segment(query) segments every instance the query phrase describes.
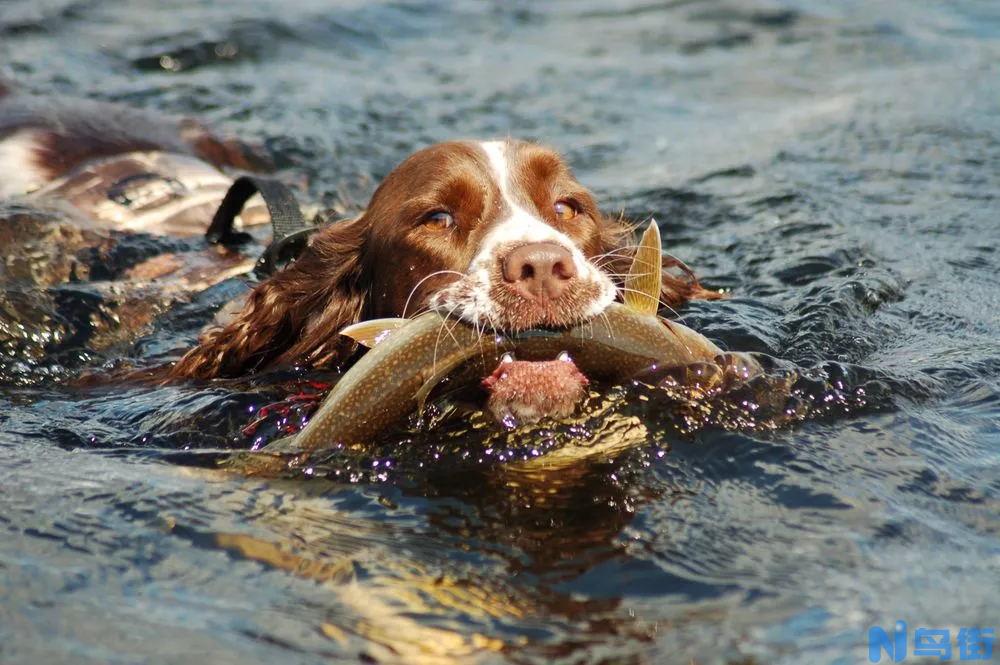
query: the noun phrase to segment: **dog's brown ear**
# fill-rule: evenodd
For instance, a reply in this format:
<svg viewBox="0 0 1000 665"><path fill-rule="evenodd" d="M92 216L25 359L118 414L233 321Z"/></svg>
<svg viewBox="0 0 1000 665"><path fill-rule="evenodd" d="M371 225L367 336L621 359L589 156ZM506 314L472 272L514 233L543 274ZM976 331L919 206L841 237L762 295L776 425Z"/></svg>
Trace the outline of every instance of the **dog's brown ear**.
<svg viewBox="0 0 1000 665"><path fill-rule="evenodd" d="M604 217L601 221L601 254L597 264L607 272L613 275L620 287L630 268L636 248L636 227L621 218ZM717 300L725 297L723 293L702 287L693 271L677 258L664 254L660 299L663 306L677 308L692 300ZM681 275L673 273L677 270Z"/></svg>
<svg viewBox="0 0 1000 665"><path fill-rule="evenodd" d="M270 367L298 365L312 367L330 365L352 350L352 344L337 333L340 329L360 320L367 302L367 291L363 285L363 256L368 223L362 218L336 223L316 234L311 244L295 262L260 284L250 293L244 306L229 324L206 332L197 346L184 355L169 371L169 377L207 379L225 376L235 376Z"/></svg>

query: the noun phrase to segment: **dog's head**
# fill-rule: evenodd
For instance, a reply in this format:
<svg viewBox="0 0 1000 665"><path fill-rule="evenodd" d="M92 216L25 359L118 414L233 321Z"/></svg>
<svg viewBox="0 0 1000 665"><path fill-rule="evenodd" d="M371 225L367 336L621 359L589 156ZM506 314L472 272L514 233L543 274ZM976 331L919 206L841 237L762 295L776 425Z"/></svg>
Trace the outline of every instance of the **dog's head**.
<svg viewBox="0 0 1000 665"><path fill-rule="evenodd" d="M508 330L541 326L567 326L597 314L615 299L613 279L598 267L603 250L619 241L621 228L604 220L591 194L579 184L558 154L542 146L514 141L445 143L420 151L405 161L386 178L365 214L369 235L367 245L372 291L370 310L375 316L410 314L429 307L479 326Z"/></svg>
<svg viewBox="0 0 1000 665"><path fill-rule="evenodd" d="M539 327L566 327L600 314L617 296L620 277L631 261L631 230L619 220L603 216L590 192L577 181L563 159L553 150L532 143L508 140L504 141L442 143L419 151L395 168L376 190L367 209L356 219L336 223L321 231L298 261L254 290L241 314L227 327L210 334L174 368L174 375L203 377L238 373L272 364L322 364L334 360L345 344L336 331L365 318L411 316L430 308L483 328L510 331ZM693 297L713 297L689 275L679 278L665 271L662 296L666 305L677 305Z"/></svg>

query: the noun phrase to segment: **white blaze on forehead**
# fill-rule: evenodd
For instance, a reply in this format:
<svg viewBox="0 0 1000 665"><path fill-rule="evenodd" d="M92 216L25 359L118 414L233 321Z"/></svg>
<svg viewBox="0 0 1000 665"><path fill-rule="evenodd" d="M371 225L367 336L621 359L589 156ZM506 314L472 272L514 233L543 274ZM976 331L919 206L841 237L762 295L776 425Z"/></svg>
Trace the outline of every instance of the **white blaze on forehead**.
<svg viewBox="0 0 1000 665"><path fill-rule="evenodd" d="M505 200L509 200L508 190L509 172L509 165L507 159L507 143L503 141L486 141L479 144L488 157L492 171L502 194Z"/></svg>
<svg viewBox="0 0 1000 665"><path fill-rule="evenodd" d="M589 263L571 238L543 221L520 205L513 194L513 185L511 181L510 143L505 141L487 141L479 144L489 159L491 170L502 198L505 215L483 240L481 250L473 260L471 268L486 267L495 259L494 252L498 247L511 243L553 242L561 245L571 251L579 275L586 275Z"/></svg>
<svg viewBox="0 0 1000 665"><path fill-rule="evenodd" d="M30 193L47 183L49 179L44 169L38 164L36 151L39 145L39 136L35 130L22 130L0 140L0 199Z"/></svg>

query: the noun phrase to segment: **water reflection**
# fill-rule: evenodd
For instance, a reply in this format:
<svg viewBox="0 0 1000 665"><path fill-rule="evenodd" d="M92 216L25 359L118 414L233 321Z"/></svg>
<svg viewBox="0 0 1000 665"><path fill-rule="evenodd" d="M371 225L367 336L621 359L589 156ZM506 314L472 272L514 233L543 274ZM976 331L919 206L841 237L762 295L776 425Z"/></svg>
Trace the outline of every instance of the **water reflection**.
<svg viewBox="0 0 1000 665"><path fill-rule="evenodd" d="M577 639L560 645L564 656L592 641L629 643L635 638L649 640L649 629L622 612L616 597L586 599L560 586L603 562L623 556L617 537L635 514L636 507L661 495L661 491L636 493L628 463L583 461L554 470L518 467L470 472L429 474L397 495L390 486L381 501L388 513L368 521L330 506L329 496L340 490L326 481L276 483L254 492L255 504L240 506L241 512L252 514L255 531L265 529L268 535L208 532L183 523L183 518L167 518L169 531L202 547L222 549L235 558L251 560L322 585L331 595L329 605L337 610L314 628L346 650L376 658L421 663L466 662L493 652L512 654L534 642L524 630L533 625L544 643L568 631L581 632ZM426 523L418 529L393 528L392 512L418 497L427 502ZM443 548L464 556L443 558L435 554Z"/></svg>

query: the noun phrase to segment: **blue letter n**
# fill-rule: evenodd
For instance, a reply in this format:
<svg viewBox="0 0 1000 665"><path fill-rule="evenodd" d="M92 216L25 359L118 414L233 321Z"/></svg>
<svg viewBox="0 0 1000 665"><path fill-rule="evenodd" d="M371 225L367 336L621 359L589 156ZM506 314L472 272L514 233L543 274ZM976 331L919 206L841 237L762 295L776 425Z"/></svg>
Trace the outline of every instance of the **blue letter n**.
<svg viewBox="0 0 1000 665"><path fill-rule="evenodd" d="M883 628L876 626L869 627L868 636L868 654L869 662L876 663L881 662L883 650L891 658L892 662L900 662L906 657L907 649L907 627L905 621L896 621L895 629L891 637Z"/></svg>

